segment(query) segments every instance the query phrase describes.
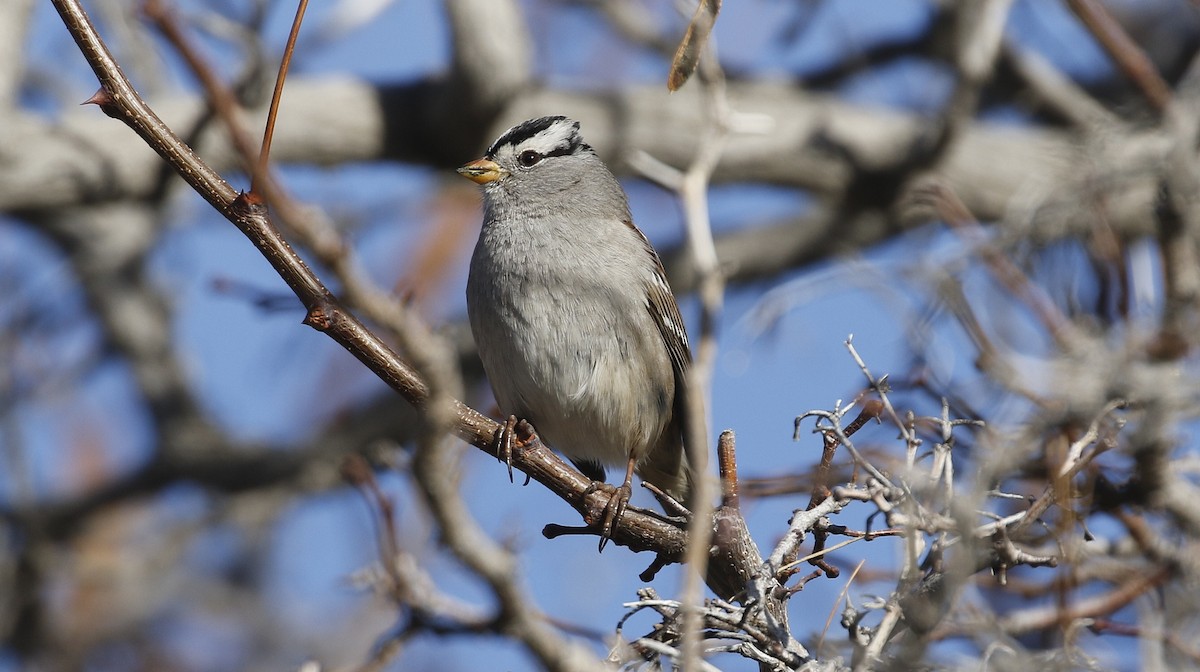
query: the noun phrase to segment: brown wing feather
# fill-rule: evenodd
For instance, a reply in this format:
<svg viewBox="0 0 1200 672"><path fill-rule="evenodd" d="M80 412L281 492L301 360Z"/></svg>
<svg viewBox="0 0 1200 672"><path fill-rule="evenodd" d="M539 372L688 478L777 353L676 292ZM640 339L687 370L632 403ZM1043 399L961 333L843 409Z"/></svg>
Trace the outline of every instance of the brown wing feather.
<svg viewBox="0 0 1200 672"><path fill-rule="evenodd" d="M681 468L685 451L683 443L686 435L684 431L687 403L687 373L693 360L684 323L660 259L644 234L631 222L626 221L627 226L639 236L654 265L654 274L647 292L647 308L657 325L672 363L675 385L672 421L656 447L646 459L640 471L643 477L665 489L686 504L690 495L691 467Z"/></svg>
<svg viewBox="0 0 1200 672"><path fill-rule="evenodd" d="M685 377L692 360L687 334L678 306L669 286L664 268L658 255L642 231L631 222L625 221L626 225L638 235L654 264L654 278L648 290L648 309L654 317L669 353L677 377Z"/></svg>

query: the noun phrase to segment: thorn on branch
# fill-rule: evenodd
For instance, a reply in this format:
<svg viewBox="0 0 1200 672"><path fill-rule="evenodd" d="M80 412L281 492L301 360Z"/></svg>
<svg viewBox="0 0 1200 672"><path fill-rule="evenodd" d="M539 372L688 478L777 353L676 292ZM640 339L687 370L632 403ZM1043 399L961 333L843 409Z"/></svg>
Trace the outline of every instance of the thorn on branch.
<svg viewBox="0 0 1200 672"><path fill-rule="evenodd" d="M359 490L368 506L377 516L380 562L390 581L393 598L400 604L408 603L410 597L406 588L406 582L397 567L397 562L401 554L399 541L396 531L396 518L394 504L380 487L370 466L364 456L351 452L342 462L340 469L341 476L345 481Z"/></svg>
<svg viewBox="0 0 1200 672"><path fill-rule="evenodd" d="M858 431L870 420L880 421L882 415L884 411L885 407L882 401L876 398L870 398L865 401L859 414L851 424L847 426L845 432L847 436L851 436Z"/></svg>
<svg viewBox="0 0 1200 672"><path fill-rule="evenodd" d="M822 569L818 569L811 572L798 580L793 586L787 587L781 585L777 589L776 598L783 600L788 599L797 593L803 590L806 584L826 574ZM830 578L836 578L838 573L836 568Z"/></svg>
<svg viewBox="0 0 1200 672"><path fill-rule="evenodd" d="M889 379L890 374L886 374L873 383L873 387L879 394L888 394L891 390Z"/></svg>
<svg viewBox="0 0 1200 672"><path fill-rule="evenodd" d="M859 414L840 434L834 430L823 431L823 449L822 456L814 476L814 485L807 510L811 510L831 495L830 485L832 481L832 466L836 451L842 437L848 438L864 426L871 419L879 419L885 408L882 401L872 397L864 402ZM809 561L812 566L816 567L828 577L832 579L840 576L840 571L819 556ZM813 553L819 553L824 548L829 532L821 526L812 530L814 541ZM800 570L796 569L790 573L780 577L781 582ZM797 418L797 429L801 419Z"/></svg>
<svg viewBox="0 0 1200 672"><path fill-rule="evenodd" d="M647 583L652 581L660 570L671 564L672 560L661 554L658 554L647 568L639 574L639 580Z"/></svg>
<svg viewBox="0 0 1200 672"><path fill-rule="evenodd" d="M1007 571L1014 566L1025 565L1032 567L1046 566L1051 567L1057 567L1058 559L1053 556L1042 556L1031 554L1020 549L1013 543L1003 528L999 528L992 534L992 557L990 565L993 573L1001 586L1007 585Z"/></svg>
<svg viewBox="0 0 1200 672"><path fill-rule="evenodd" d="M584 536L594 534L596 530L591 526L566 526L558 524L550 523L544 526L542 532L544 538L552 540L563 536Z"/></svg>
<svg viewBox="0 0 1200 672"><path fill-rule="evenodd" d="M823 575L830 579L837 579L840 575L840 570L827 562L826 560L818 558L810 562L818 569L817 575ZM812 579L806 579L805 582L806 582ZM816 578L815 576L811 578Z"/></svg>
<svg viewBox="0 0 1200 672"><path fill-rule="evenodd" d="M322 303L314 306L310 308L302 323L315 329L322 332L326 331L331 328L333 321L331 312L328 306Z"/></svg>
<svg viewBox="0 0 1200 672"><path fill-rule="evenodd" d="M239 218L244 218L256 213L256 211L265 208L265 202L259 194L249 192L241 191L229 205L229 210L232 215Z"/></svg>
<svg viewBox="0 0 1200 672"><path fill-rule="evenodd" d="M979 246L978 252L990 274L1015 297L1031 309L1060 347L1065 347L1070 339L1074 339L1074 330L1069 320L1049 297L1043 288L1032 281L1025 272L1000 250L987 246ZM980 234L982 227L978 220L949 185L940 181L931 181L914 188L913 199L932 206L950 229L958 233L969 244L977 244L984 237ZM982 343L979 364L984 371L995 365L991 359L997 357L995 349Z"/></svg>
<svg viewBox="0 0 1200 672"><path fill-rule="evenodd" d="M93 95L79 105L86 105L93 104L99 106L102 112L111 118L118 119L119 116L115 98L108 90L101 86Z"/></svg>

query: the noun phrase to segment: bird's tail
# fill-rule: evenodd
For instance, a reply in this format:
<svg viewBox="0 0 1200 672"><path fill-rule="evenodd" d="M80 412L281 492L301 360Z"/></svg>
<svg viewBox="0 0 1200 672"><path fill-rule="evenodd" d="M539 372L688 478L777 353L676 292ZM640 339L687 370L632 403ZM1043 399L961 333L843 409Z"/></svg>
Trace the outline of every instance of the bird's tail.
<svg viewBox="0 0 1200 672"><path fill-rule="evenodd" d="M685 506L689 506L695 475L689 461L685 457L681 435L668 432L658 444L637 466L637 472L642 479L653 484L670 495Z"/></svg>

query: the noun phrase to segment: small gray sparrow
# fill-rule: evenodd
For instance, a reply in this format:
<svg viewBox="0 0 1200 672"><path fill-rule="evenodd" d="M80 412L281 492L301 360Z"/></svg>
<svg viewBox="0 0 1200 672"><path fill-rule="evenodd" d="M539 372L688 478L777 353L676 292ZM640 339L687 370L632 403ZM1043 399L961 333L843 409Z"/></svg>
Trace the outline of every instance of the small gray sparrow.
<svg viewBox="0 0 1200 672"><path fill-rule="evenodd" d="M615 177L579 134L579 123L558 115L525 121L502 134L481 158L457 169L462 175L483 186L484 223L471 261L467 289L467 308L474 338L500 410L511 417L501 437L501 457L511 459L511 434L517 418L528 420L547 443L560 451L601 488L607 464L625 466L624 483L612 492L601 528L601 550L629 500L634 472L681 502L688 502L692 477L683 444L685 378L691 359L686 331L659 258L642 232L633 225L625 193Z"/></svg>

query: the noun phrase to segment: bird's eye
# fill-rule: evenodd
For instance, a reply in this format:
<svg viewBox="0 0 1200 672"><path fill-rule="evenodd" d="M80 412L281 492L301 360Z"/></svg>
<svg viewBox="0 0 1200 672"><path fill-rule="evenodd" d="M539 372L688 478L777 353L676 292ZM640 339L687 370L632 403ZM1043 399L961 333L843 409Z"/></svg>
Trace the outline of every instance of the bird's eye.
<svg viewBox="0 0 1200 672"><path fill-rule="evenodd" d="M533 150L525 150L518 156L519 163L526 168L531 167L540 161L543 157L541 154Z"/></svg>

